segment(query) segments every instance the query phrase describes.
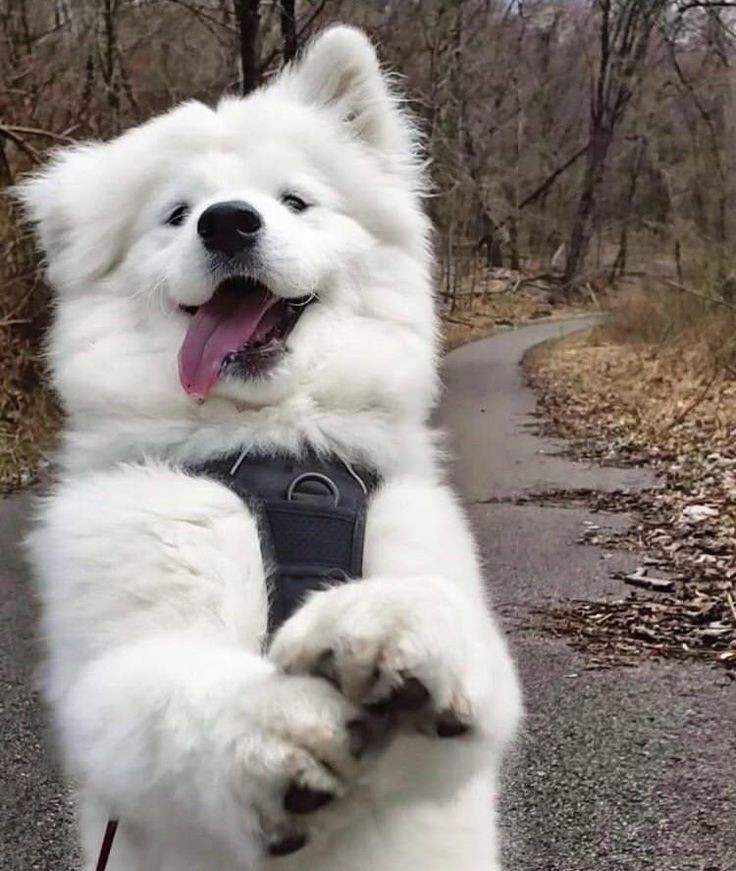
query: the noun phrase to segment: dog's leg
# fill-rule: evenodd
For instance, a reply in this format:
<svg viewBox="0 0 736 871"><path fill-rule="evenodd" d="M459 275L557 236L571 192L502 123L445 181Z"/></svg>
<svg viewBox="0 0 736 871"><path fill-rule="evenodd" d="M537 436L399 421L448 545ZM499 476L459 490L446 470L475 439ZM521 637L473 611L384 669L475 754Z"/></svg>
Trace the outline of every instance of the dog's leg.
<svg viewBox="0 0 736 871"><path fill-rule="evenodd" d="M387 483L377 494L369 510L365 555L366 579L317 593L280 629L271 649L271 657L291 674L324 673L354 704L382 710L398 721L400 734L419 733L419 737L400 737L385 758L376 763L376 792L383 804L386 829L396 835L393 852L410 866L428 869L493 867L495 848L492 818L494 787L502 752L514 732L520 712L520 696L514 670L505 643L489 610L475 549L466 522L449 491L441 485L408 479ZM393 804L398 815L409 821L413 802L423 802L428 809L398 831L384 809ZM427 826L432 800L442 804L443 829ZM373 857L384 871L395 868L389 843L384 853ZM472 816L468 807L482 793L487 805ZM407 853L407 841L413 828L416 836ZM344 868L363 868L346 858ZM472 830L471 820L482 821L482 829Z"/></svg>
<svg viewBox="0 0 736 871"><path fill-rule="evenodd" d="M324 682L311 678L292 678L277 674L273 666L219 642L213 635L188 633L161 635L108 652L86 667L56 711L70 768L123 825L123 831L135 837L137 831L159 847L168 845L198 854L238 857L241 867L250 868L264 853L282 854L300 849L307 841L306 820L300 818L345 794L357 769L361 735L358 716L353 707Z"/></svg>
<svg viewBox="0 0 736 871"><path fill-rule="evenodd" d="M50 647L46 686L70 772L80 780L88 811L96 806L98 822L108 814L121 820L113 868L121 855L143 855L150 845L159 852L182 851L211 860L191 867L252 868L264 853L286 853L302 846L307 815L346 791L356 769L363 736L353 705L323 680L285 676L258 654L266 620L264 580L255 522L237 497L218 484L160 467L125 468L63 485L46 507L31 546L41 579L45 635ZM102 828L84 834L89 851L100 844Z"/></svg>

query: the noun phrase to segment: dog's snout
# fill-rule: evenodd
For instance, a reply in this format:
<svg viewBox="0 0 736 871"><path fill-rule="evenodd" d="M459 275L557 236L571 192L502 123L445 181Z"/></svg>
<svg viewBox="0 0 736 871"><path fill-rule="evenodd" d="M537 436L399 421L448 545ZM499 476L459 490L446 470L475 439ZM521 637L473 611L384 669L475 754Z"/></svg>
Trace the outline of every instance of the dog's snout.
<svg viewBox="0 0 736 871"><path fill-rule="evenodd" d="M212 204L200 216L197 225L197 231L203 243L208 250L233 256L245 251L253 246L263 225L262 215L248 203L234 200Z"/></svg>

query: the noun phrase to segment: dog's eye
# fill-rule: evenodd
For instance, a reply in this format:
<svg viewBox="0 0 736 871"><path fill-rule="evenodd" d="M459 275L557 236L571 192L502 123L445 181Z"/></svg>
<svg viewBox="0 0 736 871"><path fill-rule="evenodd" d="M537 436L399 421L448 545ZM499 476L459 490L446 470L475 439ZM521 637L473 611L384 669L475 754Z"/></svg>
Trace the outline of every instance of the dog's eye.
<svg viewBox="0 0 736 871"><path fill-rule="evenodd" d="M179 226L185 221L190 211L189 206L185 203L181 203L176 205L165 219L165 223L172 226Z"/></svg>
<svg viewBox="0 0 736 871"><path fill-rule="evenodd" d="M281 202L292 211L297 213L302 212L311 206L311 205L296 194L284 194L281 198Z"/></svg>

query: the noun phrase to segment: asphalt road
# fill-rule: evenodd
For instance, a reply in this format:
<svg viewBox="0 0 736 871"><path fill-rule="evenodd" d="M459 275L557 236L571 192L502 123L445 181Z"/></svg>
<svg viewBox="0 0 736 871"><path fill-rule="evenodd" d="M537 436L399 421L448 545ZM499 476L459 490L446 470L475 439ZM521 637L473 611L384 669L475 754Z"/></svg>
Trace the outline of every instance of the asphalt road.
<svg viewBox="0 0 736 871"><path fill-rule="evenodd" d="M639 470L600 469L557 456L560 445L533 433L534 394L524 387L518 363L528 347L584 325L585 321L539 324L465 346L448 355L445 367L446 394L438 419L453 435L454 478L464 496L485 557L493 597L507 624L521 673L527 704L526 728L508 772L502 813L507 871L736 871L736 686L715 670L699 665L645 663L635 669L591 671L586 657L571 650L562 640L550 639L530 629L530 608L562 597L593 597L621 591L620 582L609 579L610 569L632 566L631 558L618 553L606 560L598 548L576 544L586 521L602 524L601 516L579 510L495 501L545 489L637 487L654 483ZM607 519L612 525L623 522L619 515Z"/></svg>
<svg viewBox="0 0 736 871"><path fill-rule="evenodd" d="M646 663L635 669L591 671L584 656L534 630L530 608L564 596L595 596L619 590L608 569L631 564L623 554L604 561L598 548L574 544L590 517L584 510L513 505L504 499L554 487L633 488L652 483L642 472L587 467L556 456L560 446L533 433L534 396L522 384L518 363L524 351L538 342L586 324L579 321L543 323L459 348L447 357L444 375L448 392L437 419L452 433L451 446L455 454L454 474L479 537L496 605L506 623L520 667L527 704L526 728L508 769L502 813L507 871L736 871L736 687L717 672L703 666ZM0 503L0 867L4 871L71 871L78 867L69 833L72 809L48 754L44 721L34 689L35 609L18 550L28 514L28 497L18 496Z"/></svg>

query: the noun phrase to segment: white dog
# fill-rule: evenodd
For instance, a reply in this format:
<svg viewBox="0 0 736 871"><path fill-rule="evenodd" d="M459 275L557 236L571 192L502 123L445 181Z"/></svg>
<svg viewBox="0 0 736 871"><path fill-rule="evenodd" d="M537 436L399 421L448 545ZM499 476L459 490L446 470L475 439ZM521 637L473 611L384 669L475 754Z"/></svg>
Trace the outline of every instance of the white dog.
<svg viewBox="0 0 736 871"><path fill-rule="evenodd" d="M398 106L366 37L348 27L323 32L298 63L246 99L226 99L214 109L190 102L114 140L64 150L19 193L37 230L58 302L49 344L54 381L67 415L58 483L43 508L30 548L40 583L48 658L45 682L67 768L79 786L79 814L86 868L94 868L108 817L120 821L108 871L245 871L262 868L343 871L490 871L499 867L494 811L499 763L519 717L520 699L512 662L487 606L476 550L465 519L444 480L428 415L437 394L437 329L432 300L428 222L420 206L422 172L412 127ZM365 468L371 476L360 580L319 588L268 638L269 559L263 559L263 519L236 492L195 467L220 457L329 457L357 479Z"/></svg>

